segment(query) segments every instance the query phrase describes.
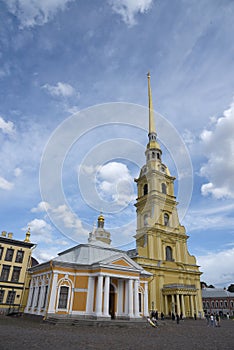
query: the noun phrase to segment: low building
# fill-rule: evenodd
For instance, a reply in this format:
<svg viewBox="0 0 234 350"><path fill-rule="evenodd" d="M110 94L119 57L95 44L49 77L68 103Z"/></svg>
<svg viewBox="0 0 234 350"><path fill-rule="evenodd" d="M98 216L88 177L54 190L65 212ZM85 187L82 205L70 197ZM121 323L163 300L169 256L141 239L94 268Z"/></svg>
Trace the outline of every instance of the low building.
<svg viewBox="0 0 234 350"><path fill-rule="evenodd" d="M29 277L26 270L36 262L31 256L32 250L36 245L30 242L30 233L29 229L24 240L24 241L14 239L13 234L3 231L0 237L0 313L7 313L17 311L22 311L26 305L29 282Z"/></svg>
<svg viewBox="0 0 234 350"><path fill-rule="evenodd" d="M104 229L104 218L101 214L98 219L98 226L89 236L88 243L78 245L61 253L55 258L47 262L38 265L30 269L31 279L30 289L27 306L24 313L42 315L47 318L55 317L93 318L98 319L109 318L133 319L148 316L148 279L152 276L129 257L126 252L111 247L110 233Z"/></svg>
<svg viewBox="0 0 234 350"><path fill-rule="evenodd" d="M219 288L203 288L202 291L202 295L203 309L205 314L211 314L211 313L215 314L217 313L221 315L225 315L229 314L230 316L234 316L234 293L230 292L225 289Z"/></svg>

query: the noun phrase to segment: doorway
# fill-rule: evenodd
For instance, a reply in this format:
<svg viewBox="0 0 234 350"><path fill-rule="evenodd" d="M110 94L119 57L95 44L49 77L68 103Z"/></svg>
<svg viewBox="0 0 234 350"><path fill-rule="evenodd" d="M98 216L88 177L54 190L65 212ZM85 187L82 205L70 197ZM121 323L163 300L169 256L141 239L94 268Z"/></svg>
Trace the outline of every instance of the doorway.
<svg viewBox="0 0 234 350"><path fill-rule="evenodd" d="M109 313L111 317L111 319L114 319L115 317L115 289L113 285L111 284L110 284L109 301Z"/></svg>

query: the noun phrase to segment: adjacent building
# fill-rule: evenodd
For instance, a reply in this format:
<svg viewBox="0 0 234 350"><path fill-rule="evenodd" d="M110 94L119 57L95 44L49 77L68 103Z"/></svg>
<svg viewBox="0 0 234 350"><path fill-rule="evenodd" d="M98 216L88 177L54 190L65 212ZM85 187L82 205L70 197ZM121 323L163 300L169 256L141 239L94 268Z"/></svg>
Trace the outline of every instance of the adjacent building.
<svg viewBox="0 0 234 350"><path fill-rule="evenodd" d="M174 313L183 314L184 317L192 317L195 315L202 317L203 313L200 283L200 277L201 273L196 263L195 257L190 255L187 248L187 243L188 237L186 233L185 227L180 224L177 211L177 202L174 193L174 185L175 177L171 176L169 169L162 161L162 151L157 139L154 116L150 80L150 74L148 74L149 116L149 140L145 152L146 162L141 169L139 176L136 180L138 191L138 196L135 204L137 215L136 250L130 251L129 253L133 260L154 276L149 285L149 305L150 309L158 310L168 316Z"/></svg>
<svg viewBox="0 0 234 350"><path fill-rule="evenodd" d="M98 319L109 319L113 318L130 319L137 319L148 315L148 281L151 275L129 257L126 252L111 247L111 234L104 229L104 218L101 214L98 219L98 225L89 236L88 243L78 245L63 252L59 253L57 257L49 261L38 265L29 269L31 277L30 291L25 312L31 314L41 315L46 318L55 317L93 318Z"/></svg>
<svg viewBox="0 0 234 350"><path fill-rule="evenodd" d="M202 288L202 298L204 313L207 314L214 314L218 313L220 316L227 315L234 316L234 293L221 288Z"/></svg>
<svg viewBox="0 0 234 350"><path fill-rule="evenodd" d="M27 232L24 241L14 239L13 234L3 231L0 237L0 313L7 313L15 311L23 310L26 305L29 282L29 277L27 273L27 269L32 266L33 263L38 263L31 257L32 249L36 246L30 242L30 231Z"/></svg>

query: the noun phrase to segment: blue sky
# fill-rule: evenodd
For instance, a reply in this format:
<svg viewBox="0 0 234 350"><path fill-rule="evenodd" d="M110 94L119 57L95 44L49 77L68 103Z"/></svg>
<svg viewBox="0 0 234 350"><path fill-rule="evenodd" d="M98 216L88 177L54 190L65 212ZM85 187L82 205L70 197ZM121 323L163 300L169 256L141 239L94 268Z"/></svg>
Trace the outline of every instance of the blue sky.
<svg viewBox="0 0 234 350"><path fill-rule="evenodd" d="M233 80L234 66L234 3L230 0L138 0L105 0L101 1L77 0L0 0L0 214L1 230L13 232L16 239L23 239L28 225L31 229L31 240L37 244L34 254L39 261L46 260L72 245L85 241L101 209L106 217L106 228L111 231L113 246L132 247L134 243L136 186L133 179L138 176L140 167L144 164L144 152L147 141L147 72L150 71L158 136L164 150L163 159L177 179L175 186L179 201L180 219L187 229L189 251L195 255L203 273L202 279L217 286L227 286L234 281L233 263L234 259L234 84Z"/></svg>

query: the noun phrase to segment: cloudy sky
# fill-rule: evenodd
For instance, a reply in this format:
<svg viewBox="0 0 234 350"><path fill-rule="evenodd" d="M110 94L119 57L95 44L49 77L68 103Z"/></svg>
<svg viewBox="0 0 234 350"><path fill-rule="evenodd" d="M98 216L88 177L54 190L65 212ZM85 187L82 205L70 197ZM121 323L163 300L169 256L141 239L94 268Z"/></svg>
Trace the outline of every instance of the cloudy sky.
<svg viewBox="0 0 234 350"><path fill-rule="evenodd" d="M203 273L202 279L211 284L224 287L234 282L234 137L234 40L234 4L232 0L40 0L0 0L0 216L1 230L14 233L15 239L24 239L27 227L31 227L31 240L38 245L33 255L41 262L78 243L85 242L102 209L106 219L106 228L112 232L112 245L124 248L134 247L136 186L134 182L144 161L144 152L147 141L147 72L151 71L151 81L158 136L163 148L163 160L177 178L175 185L179 206L180 219L190 237L188 241L189 252L195 255Z"/></svg>

